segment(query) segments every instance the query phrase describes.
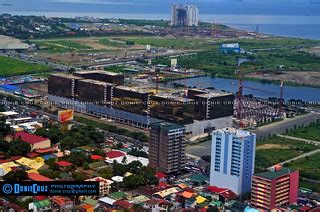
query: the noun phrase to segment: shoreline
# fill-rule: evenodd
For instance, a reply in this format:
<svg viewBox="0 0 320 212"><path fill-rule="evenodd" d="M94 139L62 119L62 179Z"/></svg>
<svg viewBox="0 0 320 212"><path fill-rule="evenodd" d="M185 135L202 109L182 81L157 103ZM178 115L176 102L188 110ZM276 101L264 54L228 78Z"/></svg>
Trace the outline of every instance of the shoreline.
<svg viewBox="0 0 320 212"><path fill-rule="evenodd" d="M309 21L313 19L312 18L316 19L320 16L308 16L298 15L294 16L286 15L249 15L239 14L235 15L231 14L201 14L202 20L201 22L206 23L212 23L212 20L215 20L215 24L223 25L229 27L238 31L253 32L250 29L241 27L246 25L249 26L267 26L275 25L276 26L305 26L320 25L320 23L313 21ZM110 19L136 20L165 21L170 21L170 13L136 13L114 12L104 13L94 12L90 13L84 12L35 12L37 11L29 12L6 12L4 11L0 14L6 14L24 16L43 16L51 18L55 17L62 18L82 18L87 17L87 18ZM261 35L281 37L287 38L306 39L315 40L320 41L320 37L308 36L297 35L280 33L268 32L264 30L259 30ZM254 17L279 17L279 18L283 17L291 19L297 18L300 19L307 19L303 22L296 23L291 21L283 22L256 22ZM245 19L237 21L237 17L241 17Z"/></svg>

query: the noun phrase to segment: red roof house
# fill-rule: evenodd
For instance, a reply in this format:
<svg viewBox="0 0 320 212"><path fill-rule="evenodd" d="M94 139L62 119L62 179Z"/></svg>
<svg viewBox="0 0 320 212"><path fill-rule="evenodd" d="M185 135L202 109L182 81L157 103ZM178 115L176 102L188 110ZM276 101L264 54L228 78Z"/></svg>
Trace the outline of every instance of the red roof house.
<svg viewBox="0 0 320 212"><path fill-rule="evenodd" d="M92 160L100 160L105 159L101 156L97 155L92 155L90 156Z"/></svg>
<svg viewBox="0 0 320 212"><path fill-rule="evenodd" d="M167 175L163 172L156 172L155 176L159 179L165 178Z"/></svg>
<svg viewBox="0 0 320 212"><path fill-rule="evenodd" d="M66 167L74 165L72 163L65 161L58 161L60 162L56 162L56 164L62 167Z"/></svg>
<svg viewBox="0 0 320 212"><path fill-rule="evenodd" d="M15 133L14 138L17 139L21 140L21 141L29 143L31 145L31 149L33 150L36 149L40 149L49 148L51 144L50 140L41 136L39 136L22 131L20 132Z"/></svg>
<svg viewBox="0 0 320 212"><path fill-rule="evenodd" d="M123 200L116 200L118 201L114 202L114 205L121 208L122 209L128 209L132 207L133 205L134 204L127 202L129 201Z"/></svg>
<svg viewBox="0 0 320 212"><path fill-rule="evenodd" d="M28 173L28 178L34 181L55 181L51 179L39 174L35 173Z"/></svg>
<svg viewBox="0 0 320 212"><path fill-rule="evenodd" d="M125 153L121 151L113 150L114 151L107 152L106 155L109 159L112 159L120 157L125 156Z"/></svg>

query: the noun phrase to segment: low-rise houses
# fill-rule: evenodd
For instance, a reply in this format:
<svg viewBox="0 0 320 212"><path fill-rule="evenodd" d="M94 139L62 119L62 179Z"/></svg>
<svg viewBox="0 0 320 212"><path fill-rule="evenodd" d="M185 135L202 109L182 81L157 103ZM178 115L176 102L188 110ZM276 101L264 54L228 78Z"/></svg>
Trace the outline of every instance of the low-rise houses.
<svg viewBox="0 0 320 212"><path fill-rule="evenodd" d="M109 194L111 186L111 185L113 182L114 181L110 180L100 177L95 177L97 178L88 179L85 181L98 181L99 183L99 192L100 196L104 196L108 194Z"/></svg>
<svg viewBox="0 0 320 212"><path fill-rule="evenodd" d="M26 142L30 144L32 150L41 149L43 149L50 148L51 144L50 140L47 138L46 138L29 133L22 131L20 132L15 133L14 138L16 139L20 139L21 141Z"/></svg>

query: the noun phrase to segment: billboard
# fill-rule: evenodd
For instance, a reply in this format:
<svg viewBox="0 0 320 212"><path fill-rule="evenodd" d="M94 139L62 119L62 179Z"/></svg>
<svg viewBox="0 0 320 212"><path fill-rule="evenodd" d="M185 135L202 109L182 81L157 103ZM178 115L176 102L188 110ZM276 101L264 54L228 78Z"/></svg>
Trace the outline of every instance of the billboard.
<svg viewBox="0 0 320 212"><path fill-rule="evenodd" d="M176 67L177 65L177 59L173 58L175 59L171 59L171 67Z"/></svg>
<svg viewBox="0 0 320 212"><path fill-rule="evenodd" d="M73 120L74 112L73 110L62 110L64 111L59 111L58 114L58 121L62 123L67 122Z"/></svg>

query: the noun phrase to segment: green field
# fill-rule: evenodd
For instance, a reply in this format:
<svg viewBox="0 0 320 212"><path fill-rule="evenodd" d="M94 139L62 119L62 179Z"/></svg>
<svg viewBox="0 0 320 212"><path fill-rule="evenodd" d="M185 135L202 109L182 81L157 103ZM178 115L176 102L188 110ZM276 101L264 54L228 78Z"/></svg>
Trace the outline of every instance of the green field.
<svg viewBox="0 0 320 212"><path fill-rule="evenodd" d="M111 39L107 38L102 38L104 39L100 39L99 42L101 44L107 46L122 48L126 47L126 43L122 41L115 41Z"/></svg>
<svg viewBox="0 0 320 212"><path fill-rule="evenodd" d="M35 64L29 63L15 59L2 56L0 56L0 75L3 76L11 76L28 74L43 73L52 70L52 68L42 65Z"/></svg>
<svg viewBox="0 0 320 212"><path fill-rule="evenodd" d="M320 141L320 120L316 123L312 123L308 126L299 128L291 132L287 133L287 135L295 137L304 138L302 139L307 139L311 140Z"/></svg>
<svg viewBox="0 0 320 212"><path fill-rule="evenodd" d="M320 192L320 183L318 183L310 182L305 180L300 179L299 182L299 187L307 188L310 189L315 192Z"/></svg>
<svg viewBox="0 0 320 212"><path fill-rule="evenodd" d="M41 48L41 52L42 51L49 53L55 53L59 52L64 53L69 52L75 50L91 50L92 48L90 47L75 41L71 40L35 40L31 42Z"/></svg>
<svg viewBox="0 0 320 212"><path fill-rule="evenodd" d="M257 143L256 156L256 162L255 166L257 171L264 170L266 168L289 159L293 158L302 154L316 149L315 145L305 143L300 141L293 140L277 137L273 137L273 138Z"/></svg>
<svg viewBox="0 0 320 212"><path fill-rule="evenodd" d="M116 37L118 38L113 38L123 41L129 40L135 42L135 44L148 45L150 45L154 47L164 47L174 49L182 49L195 50L206 49L210 48L210 47L209 43L210 39L202 38L179 38L169 37L171 38L165 37Z"/></svg>
<svg viewBox="0 0 320 212"><path fill-rule="evenodd" d="M306 158L295 161L288 164L285 166L297 169L300 171L300 176L310 179L316 180L320 180L320 162L319 164L320 158L320 153L318 153L311 156L306 157Z"/></svg>

